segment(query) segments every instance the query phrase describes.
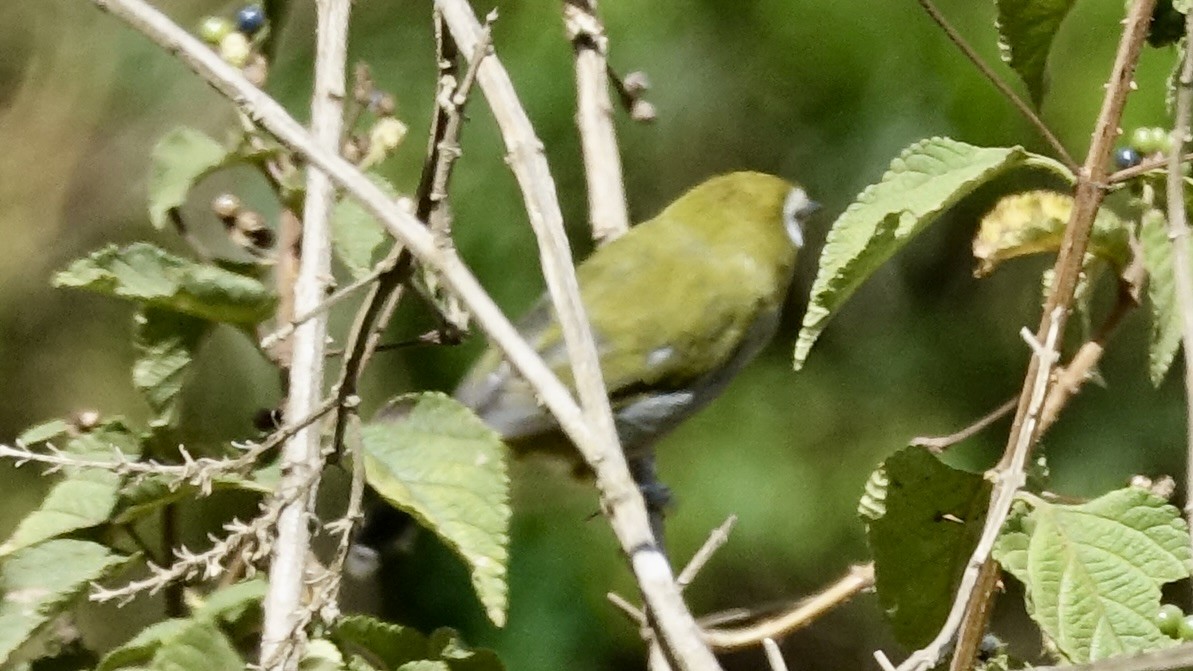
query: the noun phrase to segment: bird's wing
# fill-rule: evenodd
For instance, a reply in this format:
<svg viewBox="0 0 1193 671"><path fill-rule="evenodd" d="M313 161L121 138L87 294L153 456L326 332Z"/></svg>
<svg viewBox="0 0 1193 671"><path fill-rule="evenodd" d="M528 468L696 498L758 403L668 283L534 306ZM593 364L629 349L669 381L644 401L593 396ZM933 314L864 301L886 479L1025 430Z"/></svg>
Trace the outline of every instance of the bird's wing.
<svg viewBox="0 0 1193 671"><path fill-rule="evenodd" d="M596 252L577 269L582 296L595 337L605 382L616 407L653 392L682 391L692 386L710 371L733 359L746 332L763 312L778 308L766 302L771 293L759 274L751 271L749 259L719 259L699 240L650 235L658 228L637 231L635 255L617 253L618 239ZM455 395L505 437L514 440L555 430L555 424L526 383L492 347L463 380ZM541 300L517 324L522 334L566 385L573 386L570 368L558 322L546 298Z"/></svg>

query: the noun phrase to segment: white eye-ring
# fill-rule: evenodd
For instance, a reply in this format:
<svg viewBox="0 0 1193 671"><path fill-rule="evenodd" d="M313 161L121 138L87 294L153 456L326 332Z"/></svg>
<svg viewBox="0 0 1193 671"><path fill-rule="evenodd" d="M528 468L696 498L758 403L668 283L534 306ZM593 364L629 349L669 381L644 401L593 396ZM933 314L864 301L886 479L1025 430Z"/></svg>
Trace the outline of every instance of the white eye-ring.
<svg viewBox="0 0 1193 671"><path fill-rule="evenodd" d="M820 208L819 204L809 198L806 192L801 187L795 187L789 193L784 203L783 212L784 226L789 237L796 246L802 248L804 241L802 225L806 219Z"/></svg>

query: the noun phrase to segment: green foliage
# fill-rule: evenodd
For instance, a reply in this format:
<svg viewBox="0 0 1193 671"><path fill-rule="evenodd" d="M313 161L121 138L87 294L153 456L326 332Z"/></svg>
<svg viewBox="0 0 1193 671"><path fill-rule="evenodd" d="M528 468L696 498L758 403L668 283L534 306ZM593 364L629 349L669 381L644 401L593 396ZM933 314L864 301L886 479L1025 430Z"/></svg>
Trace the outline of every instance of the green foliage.
<svg viewBox="0 0 1193 671"><path fill-rule="evenodd" d="M859 512L866 525L869 543L874 559L878 594L898 641L912 648L924 645L935 636L946 617L959 580L981 532L991 488L982 476L947 467L924 448L908 447L887 458L867 483Z"/></svg>
<svg viewBox="0 0 1193 671"><path fill-rule="evenodd" d="M232 642L220 628L217 622L205 617L165 620L143 630L130 642L106 655L96 671L115 671L119 669L148 669L166 671L197 669L210 669L216 671L243 670L244 663Z"/></svg>
<svg viewBox="0 0 1193 671"><path fill-rule="evenodd" d="M1176 294L1176 283L1173 264L1173 242L1169 239L1167 218L1161 211L1148 207L1141 216L1139 234L1145 267L1148 274L1148 295L1151 312L1151 333L1148 352L1148 373L1153 384L1157 386L1164 380L1181 343L1181 316Z"/></svg>
<svg viewBox="0 0 1193 671"><path fill-rule="evenodd" d="M6 666L12 655L42 627L59 615L94 581L100 579L125 560L101 544L78 540L56 539L23 549L5 558L0 575L0 666Z"/></svg>
<svg viewBox="0 0 1193 671"><path fill-rule="evenodd" d="M1032 496L1020 503L996 544L994 557L1025 586L1028 611L1060 654L1074 663L1094 661L1115 655L1157 649L1174 643L1159 627L1155 617L1160 607L1161 586L1188 576L1192 558L1188 529L1178 510L1150 492L1139 488L1120 489L1080 505L1055 504Z"/></svg>
<svg viewBox="0 0 1193 671"><path fill-rule="evenodd" d="M178 396L182 389L185 371L193 361L195 352L210 327L210 323L185 314L147 307L135 315L136 332L133 339L139 355L132 368L133 383L146 399L155 414L152 424L156 426L173 424L177 420Z"/></svg>
<svg viewBox="0 0 1193 671"><path fill-rule="evenodd" d="M378 262L384 259L393 243L392 239L374 218L353 198L341 197L334 210L331 222L334 250L340 262L346 266L353 276L359 278L371 272ZM370 179L395 200L399 195L395 187L386 179L376 174L369 174Z"/></svg>
<svg viewBox="0 0 1193 671"><path fill-rule="evenodd" d="M410 628L388 623L366 616L348 616L341 619L331 632L331 638L344 652L352 655L364 668L381 669L401 669L409 671L428 671L441 668L446 671L500 671L505 668L493 652L486 650L472 650L463 645L455 631L443 627L426 636Z"/></svg>
<svg viewBox="0 0 1193 671"><path fill-rule="evenodd" d="M123 478L112 471L100 469L81 469L66 467L66 476L53 486L39 507L23 518L13 533L0 547L0 559L46 540L106 523L115 506ZM116 419L85 433L69 438L62 450L62 456L94 461L111 462L117 452L128 460L136 459L141 451L136 436L121 422Z"/></svg>
<svg viewBox="0 0 1193 671"><path fill-rule="evenodd" d="M813 345L831 318L854 292L870 275L921 232L943 212L978 187L996 177L1016 168L1044 169L1067 178L1072 178L1063 166L1050 159L1029 153L1021 148L981 148L946 138L932 138L915 143L894 160L880 182L865 189L834 223L829 231L819 263L810 301L795 348L795 368L802 367Z"/></svg>
<svg viewBox="0 0 1193 671"><path fill-rule="evenodd" d="M1019 75L1027 86L1034 104L1039 107L1049 87L1047 64L1053 41L1063 21L1075 4L1075 0L997 0L999 44L1003 58Z"/></svg>
<svg viewBox="0 0 1193 671"><path fill-rule="evenodd" d="M361 430L368 483L391 504L409 513L444 540L469 566L473 584L490 620L499 626L505 623L507 601L508 532L510 515L505 447L497 434L467 408L447 395L431 393L404 395L392 402L389 417L368 422Z"/></svg>
<svg viewBox="0 0 1193 671"><path fill-rule="evenodd" d="M240 324L254 324L271 316L276 305L276 298L260 281L215 266L188 261L147 243L136 243L122 248L111 245L75 262L54 277L54 286L84 289L105 295L131 300L140 305L184 314L212 321Z"/></svg>
<svg viewBox="0 0 1193 671"><path fill-rule="evenodd" d="M183 205L186 201L191 189L205 177L223 167L235 157L222 145L201 132L190 127L178 127L169 132L160 139L153 151L149 182L149 214L151 223L158 229L165 228L169 222L169 212Z"/></svg>

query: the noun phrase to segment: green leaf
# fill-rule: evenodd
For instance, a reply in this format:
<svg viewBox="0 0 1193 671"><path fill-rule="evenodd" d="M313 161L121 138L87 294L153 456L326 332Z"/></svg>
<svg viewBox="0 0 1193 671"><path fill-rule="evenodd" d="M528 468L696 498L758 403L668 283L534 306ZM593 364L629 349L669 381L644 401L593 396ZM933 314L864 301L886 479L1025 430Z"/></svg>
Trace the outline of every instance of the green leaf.
<svg viewBox="0 0 1193 671"><path fill-rule="evenodd" d="M346 667L346 661L341 653L332 642L324 639L315 639L308 643L298 667L301 671L338 671Z"/></svg>
<svg viewBox="0 0 1193 671"><path fill-rule="evenodd" d="M1048 88L1047 61L1053 41L1064 19L1075 4L1075 0L997 0L997 26L1002 57L1019 75L1027 86L1033 102L1038 108Z"/></svg>
<svg viewBox="0 0 1193 671"><path fill-rule="evenodd" d="M112 471L98 468L79 469L65 468L66 477L53 486L39 507L22 519L12 534L0 547L0 558L55 537L108 522L116 503L123 478ZM139 457L140 446L132 432L119 421L111 421L93 430L70 439L63 449L63 456L88 460L111 462L117 449L130 461Z"/></svg>
<svg viewBox="0 0 1193 671"><path fill-rule="evenodd" d="M152 475L123 486L112 519L114 524L127 524L154 512L167 505L185 500L192 500L202 494L197 486L185 483L177 483L175 476L160 476ZM213 491L228 490L248 491L259 494L270 494L274 489L250 479L228 475L214 477L213 481Z"/></svg>
<svg viewBox="0 0 1193 671"><path fill-rule="evenodd" d="M143 306L181 313L208 320L238 324L256 324L273 314L276 298L260 281L210 265L199 264L178 257L147 243L135 243L123 248L111 245L75 262L54 277L54 286L84 289L105 295L131 300Z"/></svg>
<svg viewBox="0 0 1193 671"><path fill-rule="evenodd" d="M897 639L909 647L919 647L932 640L945 620L961 575L980 535L991 490L990 484L980 475L949 468L924 448L910 447L896 452L871 477L859 511L867 527L868 538L874 559L877 592Z"/></svg>
<svg viewBox="0 0 1193 671"><path fill-rule="evenodd" d="M245 661L240 657L232 643L223 633L215 622L202 618L189 620L175 635L163 640L149 661L148 668L152 671L244 671Z"/></svg>
<svg viewBox="0 0 1193 671"><path fill-rule="evenodd" d="M331 637L341 649L347 652L365 652L368 659L373 659L381 662L383 668L396 668L410 661L426 659L429 653L427 639L422 633L412 628L386 622L364 615L350 615L342 618L335 624Z"/></svg>
<svg viewBox="0 0 1193 671"><path fill-rule="evenodd" d="M507 603L508 530L510 517L509 490L505 450L498 435L463 405L441 393L405 395L393 401L407 413L401 420L385 420L367 424L361 429L368 483L390 503L414 516L462 557L470 569L473 584L490 620L500 627L504 622Z"/></svg>
<svg viewBox="0 0 1193 671"><path fill-rule="evenodd" d="M983 184L1014 168L1028 167L1047 170L1071 179L1066 169L1051 159L1031 154L1019 147L1003 148L980 148L945 138L932 138L913 144L894 160L880 182L867 188L833 224L821 255L818 272L795 349L795 369L802 367L813 345L831 318L859 286L876 270L944 211Z"/></svg>
<svg viewBox="0 0 1193 671"><path fill-rule="evenodd" d="M974 276L986 276L1001 262L1018 256L1059 250L1074 202L1072 196L1044 190L1029 191L1002 197L992 210L983 217L973 243L973 254L980 264ZM1130 235L1126 224L1109 208L1101 208L1096 216L1089 243L1088 254L1106 261L1120 271L1131 260Z"/></svg>
<svg viewBox="0 0 1193 671"><path fill-rule="evenodd" d="M1147 289L1151 312L1151 330L1148 355L1148 371L1151 382L1157 387L1162 383L1169 370L1181 343L1182 331L1180 307L1176 295L1176 282L1173 261L1173 243L1168 237L1166 217L1159 209L1148 209L1142 214L1139 236L1142 248L1144 264L1148 274Z"/></svg>
<svg viewBox="0 0 1193 671"><path fill-rule="evenodd" d="M234 625L245 618L247 614L259 612L259 607L267 592L268 584L263 578L254 578L221 588L211 593L194 610L194 618L203 617L217 619L230 625Z"/></svg>
<svg viewBox="0 0 1193 671"><path fill-rule="evenodd" d="M1187 577L1193 558L1188 530L1178 510L1144 489L1126 487L1080 505L1059 505L1033 497L1025 499L1031 506L1018 506L1017 515L1007 526L995 547L994 557L1026 587L1028 612L1063 657L1074 663L1094 661L1116 655L1158 649L1176 643L1160 631L1154 618L1159 609L1162 585Z"/></svg>
<svg viewBox="0 0 1193 671"><path fill-rule="evenodd" d="M74 430L73 424L65 420L53 419L31 427L20 434L15 441L19 444L27 447L40 443L46 442L67 434Z"/></svg>
<svg viewBox="0 0 1193 671"><path fill-rule="evenodd" d="M334 210L331 223L334 249L338 259L347 267L354 277L359 278L371 272L378 262L385 258L393 244L393 240L373 217L353 198L341 197ZM374 173L369 173L369 179L395 200L400 196L397 189L384 178Z"/></svg>
<svg viewBox="0 0 1193 671"><path fill-rule="evenodd" d="M179 127L170 131L159 140L152 153L152 162L149 178L149 215L153 226L160 230L168 224L168 212L183 205L193 187L205 177L228 163L231 157L229 151L213 139L199 131L188 127Z"/></svg>
<svg viewBox="0 0 1193 671"><path fill-rule="evenodd" d="M461 641L457 632L448 628L437 629L429 637L411 628L381 621L369 616L355 615L341 618L331 633L331 638L345 654L358 653L375 664L380 663L380 668L425 671L503 671L504 667L494 652L484 649L471 649Z"/></svg>
<svg viewBox="0 0 1193 671"><path fill-rule="evenodd" d="M143 668L165 641L172 640L181 634L193 622L189 619L173 618L151 624L139 632L125 644L111 650L104 656L96 667L96 671L113 671L124 668Z"/></svg>
<svg viewBox="0 0 1193 671"><path fill-rule="evenodd" d="M148 307L135 315L135 345L138 355L132 370L133 383L143 395L157 417L151 423L155 426L173 426L177 420L179 394L182 388L186 372L200 343L209 330L210 323L187 315Z"/></svg>
<svg viewBox="0 0 1193 671"><path fill-rule="evenodd" d="M59 614L95 580L101 578L111 569L125 560L98 543L65 539L50 541L18 551L0 562L0 667L4 667L11 654L41 627Z"/></svg>

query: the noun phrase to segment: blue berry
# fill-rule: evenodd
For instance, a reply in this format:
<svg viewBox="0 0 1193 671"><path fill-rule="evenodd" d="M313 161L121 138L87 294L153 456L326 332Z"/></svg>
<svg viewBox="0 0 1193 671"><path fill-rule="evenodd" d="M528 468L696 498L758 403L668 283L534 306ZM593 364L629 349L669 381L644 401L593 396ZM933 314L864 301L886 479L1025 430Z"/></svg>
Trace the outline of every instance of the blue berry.
<svg viewBox="0 0 1193 671"><path fill-rule="evenodd" d="M1114 161L1116 166L1120 169L1130 168L1140 164L1142 160L1140 153L1136 149L1129 147L1120 147L1114 151Z"/></svg>
<svg viewBox="0 0 1193 671"><path fill-rule="evenodd" d="M236 15L236 24L239 31L247 35L251 36L255 34L263 28L266 22L266 17L263 8L259 5L247 5L239 10Z"/></svg>

